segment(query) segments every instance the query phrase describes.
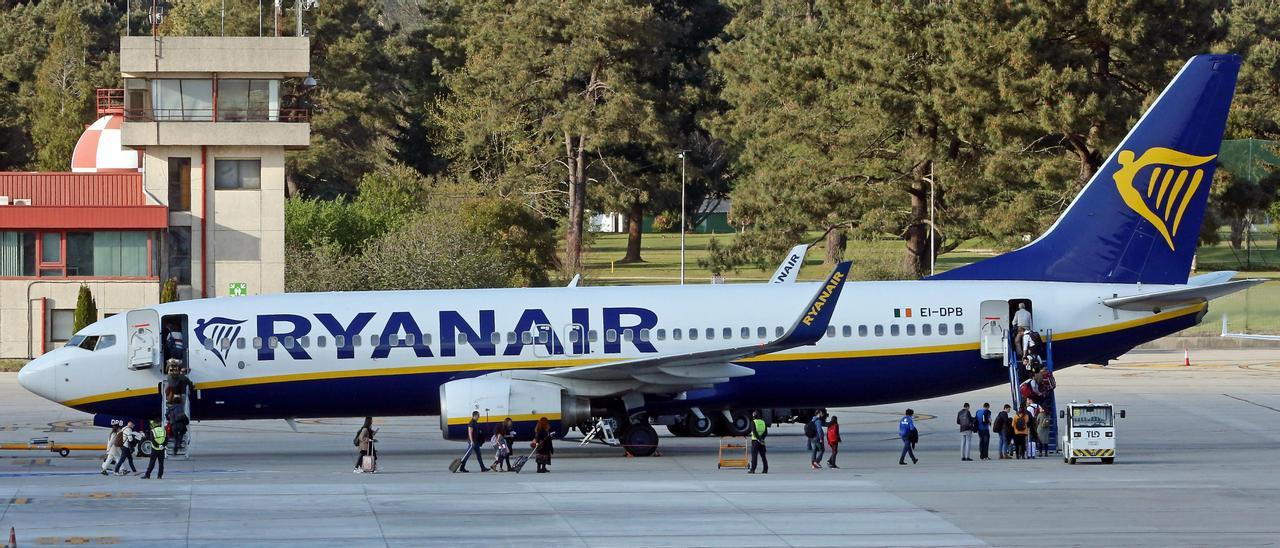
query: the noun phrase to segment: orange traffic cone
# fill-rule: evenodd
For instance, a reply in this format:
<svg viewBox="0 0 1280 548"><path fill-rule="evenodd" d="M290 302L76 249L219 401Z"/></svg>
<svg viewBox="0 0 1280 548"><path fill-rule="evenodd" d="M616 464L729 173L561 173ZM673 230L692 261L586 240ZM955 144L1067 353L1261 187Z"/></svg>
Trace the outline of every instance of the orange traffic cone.
<svg viewBox="0 0 1280 548"><path fill-rule="evenodd" d="M1184 366L1190 367L1188 366L1192 365L1190 364L1189 355L1189 350L1184 345Z"/></svg>

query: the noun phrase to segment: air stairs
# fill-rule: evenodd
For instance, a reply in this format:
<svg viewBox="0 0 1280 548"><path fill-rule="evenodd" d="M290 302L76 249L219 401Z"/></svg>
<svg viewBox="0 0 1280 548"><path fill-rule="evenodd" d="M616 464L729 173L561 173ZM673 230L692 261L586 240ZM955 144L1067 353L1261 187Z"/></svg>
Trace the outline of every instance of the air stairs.
<svg viewBox="0 0 1280 548"><path fill-rule="evenodd" d="M1024 368L1018 359L1013 336L1005 336L1005 364L1007 368L1009 377L1012 404L1015 411L1025 408L1025 402L1019 392L1019 387L1023 380ZM1058 422L1056 418L1056 390L1049 390L1047 398L1037 403L1047 408L1051 418L1048 445L1048 451L1055 453L1059 452ZM1045 346L1044 368L1051 376L1054 371L1053 344L1053 330L1046 330L1042 333Z"/></svg>

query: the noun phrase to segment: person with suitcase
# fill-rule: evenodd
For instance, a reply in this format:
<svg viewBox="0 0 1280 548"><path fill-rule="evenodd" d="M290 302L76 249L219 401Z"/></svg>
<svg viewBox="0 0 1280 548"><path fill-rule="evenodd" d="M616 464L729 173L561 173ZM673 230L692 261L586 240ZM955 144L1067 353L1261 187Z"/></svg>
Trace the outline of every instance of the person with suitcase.
<svg viewBox="0 0 1280 548"><path fill-rule="evenodd" d="M535 428L533 445L537 467L537 473L546 473L550 471L547 468L551 461L551 457L554 451L552 443L553 433L550 428L549 420L545 417L541 417L538 422Z"/></svg>
<svg viewBox="0 0 1280 548"><path fill-rule="evenodd" d="M138 442L145 438L142 434L134 431L134 422L129 420L121 431L121 436L123 447L121 457L117 462L114 471L117 475L125 475L122 466L127 462L132 473L138 473L133 460L133 454L137 447Z"/></svg>
<svg viewBox="0 0 1280 548"><path fill-rule="evenodd" d="M494 447L495 453L495 460L488 470L498 472L511 470L510 461L511 448L507 441L507 436L508 420L500 423L491 438L491 442Z"/></svg>
<svg viewBox="0 0 1280 548"><path fill-rule="evenodd" d="M484 466L480 453L484 440L482 428L479 422L480 415L478 411L473 411L471 420L468 426L468 448L454 472L467 473L466 463L473 453L476 457L476 461L480 468L481 472L487 472L488 468Z"/></svg>
<svg viewBox="0 0 1280 548"><path fill-rule="evenodd" d="M354 442L359 451L355 466L353 473L376 473L376 451L374 447L376 431L372 427L372 417L366 417L363 424L357 433Z"/></svg>

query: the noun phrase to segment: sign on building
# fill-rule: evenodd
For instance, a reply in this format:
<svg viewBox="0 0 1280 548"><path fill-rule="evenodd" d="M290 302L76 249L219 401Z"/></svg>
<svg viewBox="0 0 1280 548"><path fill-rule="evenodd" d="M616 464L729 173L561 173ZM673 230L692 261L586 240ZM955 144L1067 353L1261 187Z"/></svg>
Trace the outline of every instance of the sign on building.
<svg viewBox="0 0 1280 548"><path fill-rule="evenodd" d="M229 296L246 296L248 293L248 289L247 283L243 282L231 282L229 285Z"/></svg>

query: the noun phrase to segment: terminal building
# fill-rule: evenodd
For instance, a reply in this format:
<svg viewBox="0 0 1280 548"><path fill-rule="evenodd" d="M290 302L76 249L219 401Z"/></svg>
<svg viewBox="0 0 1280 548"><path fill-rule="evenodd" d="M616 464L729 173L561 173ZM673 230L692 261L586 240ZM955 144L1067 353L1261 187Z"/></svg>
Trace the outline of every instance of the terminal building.
<svg viewBox="0 0 1280 548"><path fill-rule="evenodd" d="M284 292L285 151L307 147L310 139L309 113L302 98L286 90L305 90L304 78L309 82L309 40L304 37L138 37L121 38L120 60L122 88L97 90L97 120L87 127L68 162L68 173L0 173L0 358L32 358L70 339L79 286L89 286L102 317L157 303L165 280L176 279L180 299Z"/></svg>

